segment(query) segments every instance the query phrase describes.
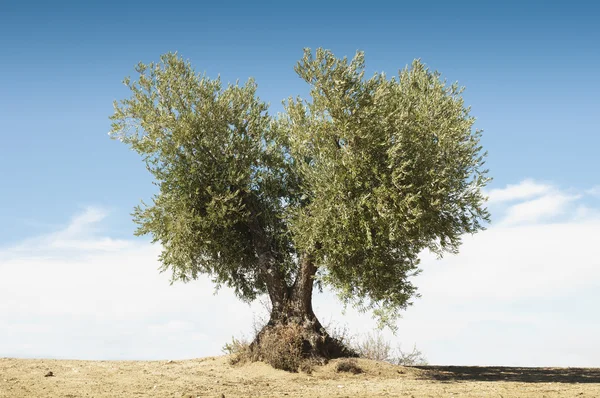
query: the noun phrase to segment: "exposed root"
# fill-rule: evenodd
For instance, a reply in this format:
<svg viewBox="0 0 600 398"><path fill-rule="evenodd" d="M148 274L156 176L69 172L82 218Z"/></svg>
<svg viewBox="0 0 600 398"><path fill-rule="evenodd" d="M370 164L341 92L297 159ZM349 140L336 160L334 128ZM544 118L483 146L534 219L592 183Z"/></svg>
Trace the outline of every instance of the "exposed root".
<svg viewBox="0 0 600 398"><path fill-rule="evenodd" d="M312 324L284 323L280 323L273 325L268 325L260 331L250 346L249 353L253 359L263 361L276 368L296 373L300 369L308 369L312 367L306 362L324 364L329 360L342 357L354 357L358 355L337 340L328 335L320 326L318 330Z"/></svg>

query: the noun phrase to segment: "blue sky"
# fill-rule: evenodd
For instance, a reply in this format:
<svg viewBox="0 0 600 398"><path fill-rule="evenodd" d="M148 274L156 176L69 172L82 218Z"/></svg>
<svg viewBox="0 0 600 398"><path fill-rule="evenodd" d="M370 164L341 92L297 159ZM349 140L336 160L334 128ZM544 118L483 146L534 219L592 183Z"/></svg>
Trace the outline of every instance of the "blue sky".
<svg viewBox="0 0 600 398"><path fill-rule="evenodd" d="M477 340L481 345L498 344L480 339L494 330L530 341L531 355L499 349L488 355L487 362L510 364L600 364L581 336L571 342L572 330L551 327L558 319L582 332L600 329L600 321L589 303L599 300L600 268L593 252L593 236L600 234L600 7L593 2L0 2L0 282L18 288L13 297L22 297L19 314L6 307L0 321L14 328L0 340L0 355L62 356L34 330L49 328L45 336L62 335L70 318L66 309L63 318L48 315L48 310L34 297L41 288L68 308L49 286L52 275L32 271L56 267L56 286L77 286L106 265L104 273L96 276L118 292L120 262L149 274L135 281L135 272L127 282L151 295L142 281L157 288L164 282L145 239L131 237L135 227L128 216L140 199L148 199L153 191L151 179L137 155L108 138L112 101L128 95L120 81L133 73L134 64L156 60L162 52L177 51L192 62L197 71L226 81L245 80L252 75L257 81L261 98L271 103L273 113L281 109L281 99L307 93L307 88L292 70L304 47L326 47L341 56L365 50L368 73L383 71L392 76L416 57L467 88L464 97L484 130L483 145L489 151L488 164L495 181L491 184L493 225L458 256L424 263L422 297L401 321L402 339L423 346L433 363L482 363L481 347L448 352L448 343L462 345ZM112 357L142 358L139 351L122 348L131 347L131 330L156 337L170 328L208 335L196 356L219 354L212 349L221 342L193 320L166 310L137 319L119 334L106 323L106 333L115 335ZM195 285L169 287L176 301L198 290L211 292L197 299L246 313L248 309L224 293L213 298L211 288L192 290ZM485 305L475 305L491 275L511 288L500 289ZM102 352L89 349L95 340L84 340L68 357L103 358ZM452 313L443 325L457 325L455 336L423 333L429 328L442 328L435 320ZM80 299L109 313L118 306L111 299L86 296ZM81 310L82 327L98 327L98 315ZM561 291L549 274L572 281L571 290ZM440 276L456 281L456 288L444 296ZM539 271L547 280L535 294L524 294L538 283ZM221 333L236 334L236 325L223 320ZM564 354L546 352L559 341L565 344ZM546 346L538 333L553 329ZM165 348L154 357L180 355ZM194 306L194 320L207 310ZM541 256L536 260L526 259L532 250ZM548 242L558 251L548 258ZM349 314L348 323L365 324ZM337 317L337 307L322 307ZM518 247L520 236L529 246Z"/></svg>

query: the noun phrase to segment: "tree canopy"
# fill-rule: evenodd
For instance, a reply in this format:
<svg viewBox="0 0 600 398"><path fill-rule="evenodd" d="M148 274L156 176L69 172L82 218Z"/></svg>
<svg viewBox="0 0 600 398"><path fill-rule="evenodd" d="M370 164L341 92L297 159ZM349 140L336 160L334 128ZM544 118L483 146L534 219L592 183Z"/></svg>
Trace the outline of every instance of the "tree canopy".
<svg viewBox="0 0 600 398"><path fill-rule="evenodd" d="M448 84L417 59L391 79L381 72L365 79L363 52L358 52L351 60L336 58L329 50L306 50L294 69L310 87L310 99L287 98L282 114L270 115L268 105L257 97L257 84L251 79L244 84L226 84L195 72L191 64L172 52L161 56L160 62L137 65L137 80L125 79L132 96L115 104L111 136L129 145L142 156L159 189L151 204L142 203L133 214L140 235L149 234L162 245L161 269L171 271L173 280L189 281L204 273L210 275L217 286L230 286L242 300L250 301L267 292L274 299L278 285L286 292L299 282L306 262L310 262L310 278L335 290L343 301L374 312L381 321L389 321L408 305L417 292L410 279L418 270L418 254L427 248L441 257L446 252L457 252L464 234L478 232L489 218L482 189L489 180L480 143L481 131L473 129L474 120L461 95L464 89L456 84Z"/></svg>

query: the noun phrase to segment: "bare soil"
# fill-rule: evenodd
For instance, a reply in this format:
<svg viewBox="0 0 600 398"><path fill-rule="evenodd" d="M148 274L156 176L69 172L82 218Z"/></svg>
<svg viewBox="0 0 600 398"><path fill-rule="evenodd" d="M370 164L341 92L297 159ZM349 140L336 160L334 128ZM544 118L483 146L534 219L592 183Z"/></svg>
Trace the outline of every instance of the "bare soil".
<svg viewBox="0 0 600 398"><path fill-rule="evenodd" d="M400 367L381 362L358 359L357 364L364 372L359 374L336 372L336 365L340 360L330 361L326 366L316 367L312 373L290 373L274 369L262 363L230 365L227 356L179 361L82 361L76 360L0 359L0 397L60 397L65 398L90 397L280 397L511 397L600 397L600 369L588 368L442 367L438 366L416 367Z"/></svg>

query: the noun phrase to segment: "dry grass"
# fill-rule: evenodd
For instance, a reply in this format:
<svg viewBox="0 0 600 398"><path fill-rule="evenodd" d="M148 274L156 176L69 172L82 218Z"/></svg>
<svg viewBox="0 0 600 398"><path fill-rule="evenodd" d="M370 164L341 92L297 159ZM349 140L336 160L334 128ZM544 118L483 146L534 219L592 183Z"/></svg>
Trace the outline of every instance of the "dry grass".
<svg viewBox="0 0 600 398"><path fill-rule="evenodd" d="M315 366L312 374L284 372L261 362L232 366L227 356L180 361L89 361L0 359L0 398L40 397L178 397L283 397L489 397L600 397L600 369L559 369L468 367L403 367L376 361L356 358L356 363L364 372L357 374L337 371L339 363L346 360L334 360L323 366ZM50 370L54 377L44 377Z"/></svg>
<svg viewBox="0 0 600 398"><path fill-rule="evenodd" d="M363 373L363 371L360 367L357 362L355 358L350 358L348 359L343 359L337 362L336 369L337 372L345 372L354 374L358 374Z"/></svg>
<svg viewBox="0 0 600 398"><path fill-rule="evenodd" d="M259 350L259 358L276 369L279 369L294 372L298 371L303 361L303 337L300 325L291 324L289 325L279 325L265 331L261 338Z"/></svg>
<svg viewBox="0 0 600 398"><path fill-rule="evenodd" d="M259 345L252 345L247 341L233 338L231 343L227 343L221 350L226 354L230 354L230 364L235 365L241 365L251 362L262 361L277 369L293 372L302 371L306 373L311 373L313 366L310 360L303 355L303 337L301 328L297 325L281 325L271 328L265 330L261 337Z"/></svg>
<svg viewBox="0 0 600 398"><path fill-rule="evenodd" d="M407 366L422 366L428 364L424 354L414 345L412 351L403 351L400 345L393 349L391 343L383 337L382 333L369 333L363 337L363 339L353 344L353 349L357 352L360 357L378 361L383 361L398 365ZM355 337L352 341L357 341Z"/></svg>

